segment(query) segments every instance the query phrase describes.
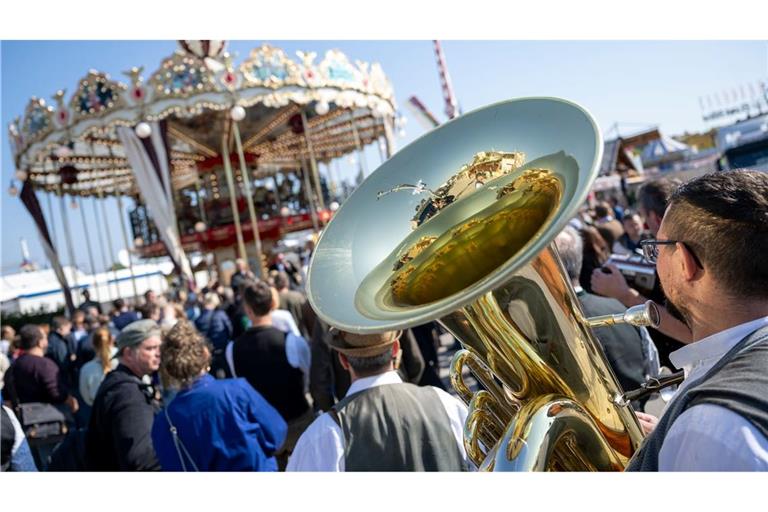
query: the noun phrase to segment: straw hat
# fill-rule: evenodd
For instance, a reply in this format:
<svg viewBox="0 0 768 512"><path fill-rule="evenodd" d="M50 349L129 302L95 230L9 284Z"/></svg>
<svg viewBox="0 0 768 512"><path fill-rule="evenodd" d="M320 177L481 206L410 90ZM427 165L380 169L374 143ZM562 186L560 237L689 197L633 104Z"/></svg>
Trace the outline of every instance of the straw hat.
<svg viewBox="0 0 768 512"><path fill-rule="evenodd" d="M387 351L401 335L403 331L390 331L374 334L357 334L337 331L330 337L329 344L333 349L347 356L356 357L371 357L379 355Z"/></svg>

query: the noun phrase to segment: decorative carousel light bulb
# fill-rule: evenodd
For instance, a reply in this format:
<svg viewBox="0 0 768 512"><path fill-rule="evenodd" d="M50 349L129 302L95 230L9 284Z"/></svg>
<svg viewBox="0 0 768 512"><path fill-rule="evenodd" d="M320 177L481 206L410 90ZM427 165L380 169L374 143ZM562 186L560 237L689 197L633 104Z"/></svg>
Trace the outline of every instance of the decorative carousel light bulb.
<svg viewBox="0 0 768 512"><path fill-rule="evenodd" d="M58 146L54 151L55 156L59 158L65 158L70 156L73 152L71 148L65 145L61 145L63 146Z"/></svg>
<svg viewBox="0 0 768 512"><path fill-rule="evenodd" d="M245 118L246 114L245 108L239 105L233 107L230 111L230 115L231 119L237 122L241 121Z"/></svg>
<svg viewBox="0 0 768 512"><path fill-rule="evenodd" d="M333 212L337 211L340 205L339 204L337 201L334 201L330 203L329 207L332 212Z"/></svg>
<svg viewBox="0 0 768 512"><path fill-rule="evenodd" d="M135 247L139 247L143 246L143 238L141 237L136 237L133 242Z"/></svg>
<svg viewBox="0 0 768 512"><path fill-rule="evenodd" d="M280 215L283 217L288 217L291 213L290 209L286 206L283 206L280 210Z"/></svg>
<svg viewBox="0 0 768 512"><path fill-rule="evenodd" d="M199 221L195 224L194 228L196 232L200 233L204 232L207 228L207 226L205 222Z"/></svg>
<svg viewBox="0 0 768 512"><path fill-rule="evenodd" d="M140 138L144 139L150 136L152 132L151 126L145 122L140 122L135 128L136 135Z"/></svg>
<svg viewBox="0 0 768 512"><path fill-rule="evenodd" d="M8 190L8 192L11 197L15 197L17 196L19 192L17 187L16 186L12 181L11 184Z"/></svg>
<svg viewBox="0 0 768 512"><path fill-rule="evenodd" d="M26 171L20 169L15 172L15 176L19 181L23 182L26 180L28 175Z"/></svg>
<svg viewBox="0 0 768 512"><path fill-rule="evenodd" d="M317 103L316 102L315 109L316 113L321 116L326 114L329 112L330 108L329 104L325 101L321 101Z"/></svg>

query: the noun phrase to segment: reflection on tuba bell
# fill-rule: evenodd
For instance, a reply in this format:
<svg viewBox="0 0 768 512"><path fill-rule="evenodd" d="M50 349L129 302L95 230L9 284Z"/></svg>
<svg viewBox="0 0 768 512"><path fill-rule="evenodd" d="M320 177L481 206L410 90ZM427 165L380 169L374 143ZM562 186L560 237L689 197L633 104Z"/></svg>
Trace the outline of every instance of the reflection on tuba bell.
<svg viewBox="0 0 768 512"><path fill-rule="evenodd" d="M345 331L365 333L402 329L437 319L464 347L455 354L451 367L451 383L470 409L465 427L465 446L471 461L484 470L622 470L642 439L641 429L589 326L628 322L638 326L658 323L658 313L651 304L632 309L627 314L586 319L552 242L586 197L601 160L602 142L597 125L587 111L568 101L552 98L526 98L495 104L464 115L436 129L404 148L368 177L338 211L319 240L309 270L308 297L317 314L326 322Z"/></svg>

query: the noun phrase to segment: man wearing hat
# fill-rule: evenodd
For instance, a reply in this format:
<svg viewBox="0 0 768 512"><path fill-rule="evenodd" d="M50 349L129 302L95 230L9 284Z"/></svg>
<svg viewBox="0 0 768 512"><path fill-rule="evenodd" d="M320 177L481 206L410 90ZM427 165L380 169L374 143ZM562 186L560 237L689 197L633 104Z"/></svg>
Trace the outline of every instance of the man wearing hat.
<svg viewBox="0 0 768 512"><path fill-rule="evenodd" d="M95 398L86 439L86 465L89 470L102 471L160 470L160 467L151 440L151 431L154 415L159 407L149 376L160 367L161 328L153 321L146 319L133 322L124 328L116 339L118 366L105 377Z"/></svg>
<svg viewBox="0 0 768 512"><path fill-rule="evenodd" d="M402 381L396 370L396 362L400 353L400 332L390 332L366 335L346 333L332 337L330 344L338 353L341 364L351 377L351 385L344 399L334 405L332 409L315 420L300 438L288 463L287 471L461 471L469 469L463 445L462 434L467 411L464 405L446 392L431 386L419 387Z"/></svg>

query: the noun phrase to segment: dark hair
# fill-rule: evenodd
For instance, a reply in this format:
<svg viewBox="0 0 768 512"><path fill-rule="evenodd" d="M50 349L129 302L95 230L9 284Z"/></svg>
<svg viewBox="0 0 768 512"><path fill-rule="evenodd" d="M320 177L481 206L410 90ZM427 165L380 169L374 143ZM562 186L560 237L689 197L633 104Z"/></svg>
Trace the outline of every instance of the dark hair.
<svg viewBox="0 0 768 512"><path fill-rule="evenodd" d="M289 279L288 275L284 272L278 272L274 277L274 284L277 289L280 290L289 286Z"/></svg>
<svg viewBox="0 0 768 512"><path fill-rule="evenodd" d="M118 298L113 301L113 307L117 310L118 310L122 309L125 305L125 303L123 299L122 298Z"/></svg>
<svg viewBox="0 0 768 512"><path fill-rule="evenodd" d="M622 218L622 222L623 222L632 218L633 217L638 216L636 217L641 217L637 211L633 210L625 210Z"/></svg>
<svg viewBox="0 0 768 512"><path fill-rule="evenodd" d="M663 217L669 203L670 197L679 184L678 182L665 178L659 178L644 183L638 191L638 202L648 213L655 212L659 218Z"/></svg>
<svg viewBox="0 0 768 512"><path fill-rule="evenodd" d="M598 219L608 216L612 212L612 208L608 203L604 202L600 202L594 207L595 214Z"/></svg>
<svg viewBox="0 0 768 512"><path fill-rule="evenodd" d="M19 330L19 347L23 350L29 350L40 345L41 340L45 338L45 335L42 329L39 325L31 324L26 324Z"/></svg>
<svg viewBox="0 0 768 512"><path fill-rule="evenodd" d="M51 330L56 331L63 327L67 325L71 325L72 322L64 316L57 316L52 319L51 324Z"/></svg>
<svg viewBox="0 0 768 512"><path fill-rule="evenodd" d="M160 311L159 305L152 303L147 303L137 309L141 314L142 318L146 319L150 319L152 316Z"/></svg>
<svg viewBox="0 0 768 512"><path fill-rule="evenodd" d="M605 240L600 233L597 228L590 226L584 226L580 232L583 242L583 260L589 261L598 266L600 266L610 258L611 253L610 248Z"/></svg>
<svg viewBox="0 0 768 512"><path fill-rule="evenodd" d="M387 368L392 360L392 351L390 346L386 351L374 356L366 357L359 357L345 356L350 365L357 375L361 377L365 377L378 374Z"/></svg>
<svg viewBox="0 0 768 512"><path fill-rule="evenodd" d="M245 302L255 315L260 316L266 316L272 310L273 298L271 288L268 284L262 281L259 281L246 287L243 294Z"/></svg>
<svg viewBox="0 0 768 512"><path fill-rule="evenodd" d="M745 170L737 170L708 174L692 180L678 188L670 198L670 207L664 222L668 238L685 242L707 270L720 282L727 286L735 297L754 298L768 298L768 194L768 173Z"/></svg>

